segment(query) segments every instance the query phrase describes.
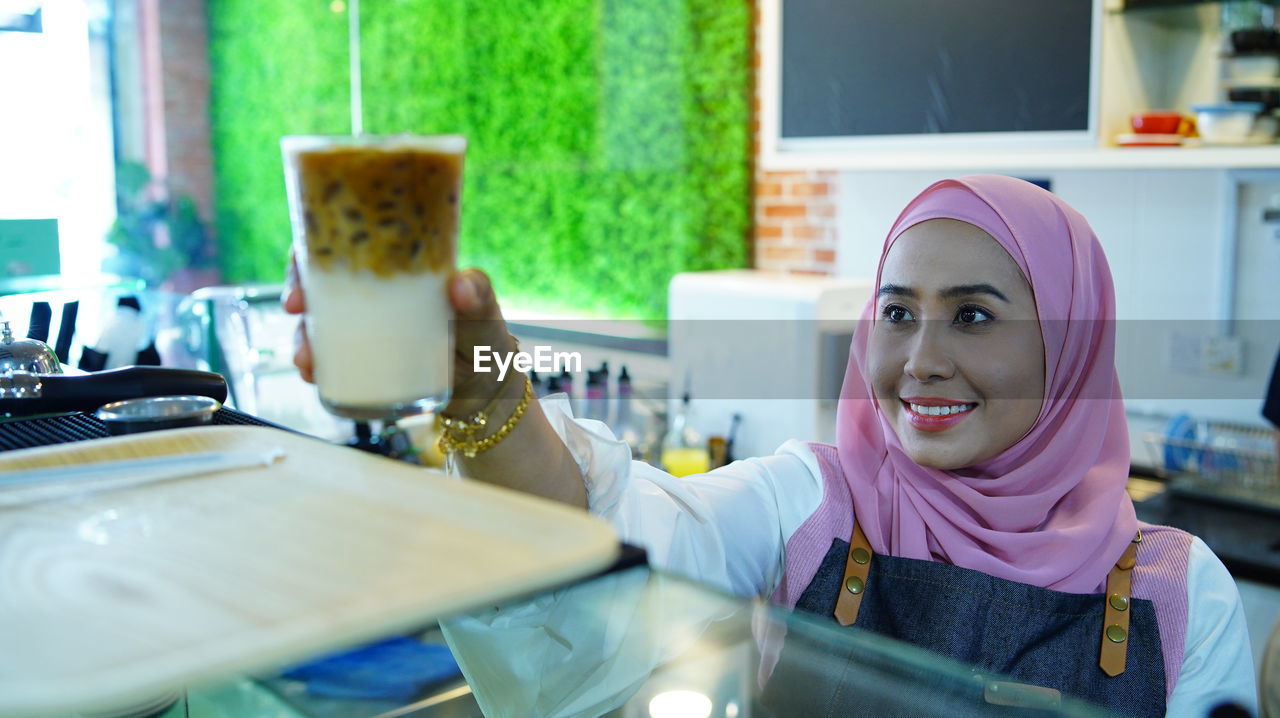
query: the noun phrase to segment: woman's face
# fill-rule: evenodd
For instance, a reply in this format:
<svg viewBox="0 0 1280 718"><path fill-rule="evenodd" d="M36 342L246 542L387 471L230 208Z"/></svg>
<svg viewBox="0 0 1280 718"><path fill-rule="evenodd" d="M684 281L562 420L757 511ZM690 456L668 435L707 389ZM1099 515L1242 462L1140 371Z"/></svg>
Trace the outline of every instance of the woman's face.
<svg viewBox="0 0 1280 718"><path fill-rule="evenodd" d="M909 457L922 466L951 470L971 466L996 456L1024 436L1037 419L1044 395L1045 358L1033 293L1017 264L990 235L970 224L949 218L921 222L902 233L890 248L883 264L875 322L869 341L868 363L875 397Z"/></svg>

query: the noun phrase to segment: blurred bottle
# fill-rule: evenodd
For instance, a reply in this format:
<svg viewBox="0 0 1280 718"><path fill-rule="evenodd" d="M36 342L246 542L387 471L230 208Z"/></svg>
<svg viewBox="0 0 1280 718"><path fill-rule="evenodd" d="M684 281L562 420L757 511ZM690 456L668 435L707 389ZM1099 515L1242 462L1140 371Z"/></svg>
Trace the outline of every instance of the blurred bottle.
<svg viewBox="0 0 1280 718"><path fill-rule="evenodd" d="M607 420L607 413L608 403L606 397L605 380L598 371L588 370L588 377L585 388L584 417L604 422Z"/></svg>
<svg viewBox="0 0 1280 718"><path fill-rule="evenodd" d="M741 413L735 412L732 416L731 424L726 441L724 451L724 462L726 465L733 462L736 458L734 454L734 445L737 431L742 419Z"/></svg>
<svg viewBox="0 0 1280 718"><path fill-rule="evenodd" d="M729 463L727 459L728 454L727 447L727 442L725 438L720 436L713 436L708 439L708 448L711 468L717 468L725 465Z"/></svg>
<svg viewBox="0 0 1280 718"><path fill-rule="evenodd" d="M610 375L608 361L603 361L597 372L600 382L600 387L602 394L602 421L607 423L614 414L612 406L612 397L609 385L609 379Z"/></svg>
<svg viewBox="0 0 1280 718"><path fill-rule="evenodd" d="M662 467L661 457L663 440L667 425L668 414L665 408L656 408L646 417L635 417L644 422L644 430L641 442L641 458L644 462L656 467Z"/></svg>
<svg viewBox="0 0 1280 718"><path fill-rule="evenodd" d="M574 391L574 384L573 377L566 368L561 373L558 377L558 381L559 391L565 393L574 416L579 416L581 409L579 405L575 400Z"/></svg>
<svg viewBox="0 0 1280 718"><path fill-rule="evenodd" d="M699 473L704 473L710 469L710 455L706 444L692 427L691 395L687 390L683 396L679 409L671 422L662 444L661 462L665 470L675 476L681 477Z"/></svg>
<svg viewBox="0 0 1280 718"><path fill-rule="evenodd" d="M627 443L633 459L644 459L643 428L634 411L631 380L625 365L623 365L617 380L615 418L613 424L614 433L617 438Z"/></svg>

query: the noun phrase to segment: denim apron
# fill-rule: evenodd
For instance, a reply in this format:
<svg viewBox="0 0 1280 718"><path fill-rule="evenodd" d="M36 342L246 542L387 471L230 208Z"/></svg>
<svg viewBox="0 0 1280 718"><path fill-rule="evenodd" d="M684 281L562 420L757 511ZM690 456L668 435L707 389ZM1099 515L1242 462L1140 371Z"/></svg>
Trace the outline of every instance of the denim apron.
<svg viewBox="0 0 1280 718"><path fill-rule="evenodd" d="M876 554L871 557L854 627L919 646L972 666L976 686L942 685L924 669L917 679L905 675L899 680L877 679L877 659L836 642L845 655L831 655L831 641L818 646L802 635L790 634L761 698L763 715L785 716L1032 715L1052 703L1053 691L1101 706L1121 715L1158 717L1165 714L1165 671L1154 604L1148 599L1130 599L1128 607L1127 656L1122 673L1110 677L1099 667L1100 641L1105 646L1104 623L1107 595L1066 593L1010 581L950 564ZM845 583L850 543L836 537L813 578L796 603L797 609L832 618ZM1009 702L993 694L992 682L984 679L983 672L1001 674L997 685L1016 698ZM885 671L902 671L897 663Z"/></svg>

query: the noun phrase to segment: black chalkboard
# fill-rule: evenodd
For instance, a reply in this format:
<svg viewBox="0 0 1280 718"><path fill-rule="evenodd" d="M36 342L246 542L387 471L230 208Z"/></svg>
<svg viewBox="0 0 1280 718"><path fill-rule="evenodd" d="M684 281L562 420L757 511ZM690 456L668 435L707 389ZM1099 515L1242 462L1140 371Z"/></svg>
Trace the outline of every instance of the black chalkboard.
<svg viewBox="0 0 1280 718"><path fill-rule="evenodd" d="M1090 71L1093 0L781 0L782 13L780 100L782 139L997 132L1053 132L1089 130Z"/></svg>

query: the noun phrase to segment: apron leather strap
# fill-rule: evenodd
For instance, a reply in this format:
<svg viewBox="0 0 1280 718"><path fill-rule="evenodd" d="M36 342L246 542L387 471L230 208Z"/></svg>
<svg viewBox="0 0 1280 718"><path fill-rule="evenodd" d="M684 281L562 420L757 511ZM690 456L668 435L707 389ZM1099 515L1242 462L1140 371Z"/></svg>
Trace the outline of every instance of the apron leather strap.
<svg viewBox="0 0 1280 718"><path fill-rule="evenodd" d="M1132 569L1136 564L1136 550L1143 537L1139 531L1108 575L1106 583L1105 605L1099 665L1108 676L1115 677L1124 672L1126 664L1130 613Z"/></svg>
<svg viewBox="0 0 1280 718"><path fill-rule="evenodd" d="M835 617L842 626L850 626L856 621L862 598L865 593L870 564L873 553L871 547L860 526L855 519L853 532L850 541L850 549L846 559L846 568L835 610Z"/></svg>

